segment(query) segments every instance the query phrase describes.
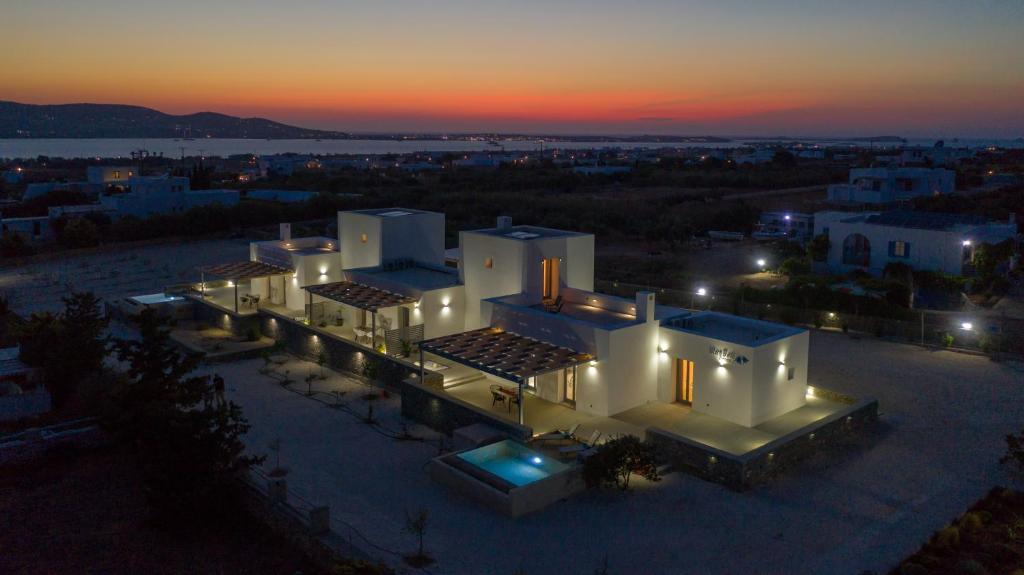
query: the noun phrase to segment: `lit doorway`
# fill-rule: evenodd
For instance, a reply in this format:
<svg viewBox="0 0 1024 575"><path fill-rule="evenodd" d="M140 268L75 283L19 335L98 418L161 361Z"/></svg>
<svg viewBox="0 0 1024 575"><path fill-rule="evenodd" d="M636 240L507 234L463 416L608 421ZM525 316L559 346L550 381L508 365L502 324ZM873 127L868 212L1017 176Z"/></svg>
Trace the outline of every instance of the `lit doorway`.
<svg viewBox="0 0 1024 575"><path fill-rule="evenodd" d="M549 258L542 260L542 298L545 300L553 300L557 299L559 290L559 258Z"/></svg>
<svg viewBox="0 0 1024 575"><path fill-rule="evenodd" d="M674 359L674 378L676 394L676 401L689 405L693 402L693 380L694 362L683 359Z"/></svg>
<svg viewBox="0 0 1024 575"><path fill-rule="evenodd" d="M575 408L576 402L576 367L568 368L563 371L564 383L564 403L569 406Z"/></svg>

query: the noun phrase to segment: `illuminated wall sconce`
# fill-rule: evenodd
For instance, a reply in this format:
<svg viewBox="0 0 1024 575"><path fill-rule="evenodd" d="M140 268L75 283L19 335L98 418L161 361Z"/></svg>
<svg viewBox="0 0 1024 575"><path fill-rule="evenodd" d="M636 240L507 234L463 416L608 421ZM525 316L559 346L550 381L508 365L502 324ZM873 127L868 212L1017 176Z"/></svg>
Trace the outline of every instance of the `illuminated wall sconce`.
<svg viewBox="0 0 1024 575"><path fill-rule="evenodd" d="M970 239L966 239L962 241L962 245L965 247L969 247L972 245L972 241Z"/></svg>
<svg viewBox="0 0 1024 575"><path fill-rule="evenodd" d="M970 322L962 322L960 326L962 330L967 331L972 331L973 329L973 324Z"/></svg>
<svg viewBox="0 0 1024 575"><path fill-rule="evenodd" d="M226 286L230 288L234 287L234 282L230 281L228 281L226 285Z"/></svg>

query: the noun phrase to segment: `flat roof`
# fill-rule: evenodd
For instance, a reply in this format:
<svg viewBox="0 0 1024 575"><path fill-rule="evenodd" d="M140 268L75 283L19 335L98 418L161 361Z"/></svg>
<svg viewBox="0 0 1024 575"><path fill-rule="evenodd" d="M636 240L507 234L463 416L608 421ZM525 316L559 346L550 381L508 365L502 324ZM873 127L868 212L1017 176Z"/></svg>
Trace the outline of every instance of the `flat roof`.
<svg viewBox="0 0 1024 575"><path fill-rule="evenodd" d="M305 290L312 294L357 308L375 312L382 308L392 307L415 302L417 298L396 293L351 281L342 281L323 284L318 284L306 286Z"/></svg>
<svg viewBox="0 0 1024 575"><path fill-rule="evenodd" d="M662 327L751 347L754 347L804 332L805 329L792 327L787 325L715 312L698 312L692 314L666 319L661 322Z"/></svg>
<svg viewBox="0 0 1024 575"><path fill-rule="evenodd" d="M385 218L395 218L418 214L433 214L439 212L433 212L408 208L392 207L394 208L382 208L370 209L354 210L348 213L353 213L378 217Z"/></svg>
<svg viewBox="0 0 1024 575"><path fill-rule="evenodd" d="M294 269L279 266L256 261L243 261L222 264L200 268L202 272L206 274L231 280L238 280L279 275L285 275L294 273Z"/></svg>
<svg viewBox="0 0 1024 575"><path fill-rule="evenodd" d="M422 291L426 291L459 285L460 281L458 271L454 269L441 269L417 264L399 269L393 269L389 270L377 267L352 270L350 272L364 274L409 286Z"/></svg>
<svg viewBox="0 0 1024 575"><path fill-rule="evenodd" d="M471 230L470 233L474 233L519 240L530 240L540 238L565 237L591 235L586 233L527 225L516 225L500 228L492 228L476 230Z"/></svg>
<svg viewBox="0 0 1024 575"><path fill-rule="evenodd" d="M965 214L930 212L920 212L905 210L897 210L868 216L863 221L868 224L905 228L932 230L949 230L959 226L980 226L989 223L985 217L971 214Z"/></svg>
<svg viewBox="0 0 1024 575"><path fill-rule="evenodd" d="M421 350L497 376L521 384L528 378L576 366L594 359L591 355L517 334L494 327L489 327L441 337L420 342L419 346Z"/></svg>

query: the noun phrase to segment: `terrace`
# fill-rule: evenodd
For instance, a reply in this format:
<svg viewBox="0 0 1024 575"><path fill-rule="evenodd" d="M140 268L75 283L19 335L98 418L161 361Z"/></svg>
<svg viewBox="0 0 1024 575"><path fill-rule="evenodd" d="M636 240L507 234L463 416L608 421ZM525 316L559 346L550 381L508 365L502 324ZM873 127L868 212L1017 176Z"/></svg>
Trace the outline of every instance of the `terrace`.
<svg viewBox="0 0 1024 575"><path fill-rule="evenodd" d="M294 269L256 261L240 261L201 268L201 282L195 287L204 301L240 315L254 314L262 307L276 307L285 303L275 304L276 294L285 295L285 279L295 273ZM216 278L208 283L207 277Z"/></svg>
<svg viewBox="0 0 1024 575"><path fill-rule="evenodd" d="M351 281L342 281L306 286L308 301L306 308L308 312L307 323L329 333L374 349L384 348L384 352L396 355L402 351L402 342L422 340L422 325L409 326L410 309L416 302L417 298Z"/></svg>

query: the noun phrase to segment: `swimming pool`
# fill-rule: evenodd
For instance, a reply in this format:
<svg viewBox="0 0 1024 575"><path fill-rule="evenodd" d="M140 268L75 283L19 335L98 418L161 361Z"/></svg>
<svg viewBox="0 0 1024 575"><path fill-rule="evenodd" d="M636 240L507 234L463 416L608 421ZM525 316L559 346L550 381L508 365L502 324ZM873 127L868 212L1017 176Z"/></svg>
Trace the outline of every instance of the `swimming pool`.
<svg viewBox="0 0 1024 575"><path fill-rule="evenodd" d="M510 440L505 440L458 454L459 458L518 487L532 483L568 469L568 465L542 455L517 442Z"/></svg>
<svg viewBox="0 0 1024 575"><path fill-rule="evenodd" d="M170 295L163 293L158 293L154 294L150 294L134 296L129 299L139 304L150 305L173 302L183 300L183 297Z"/></svg>

